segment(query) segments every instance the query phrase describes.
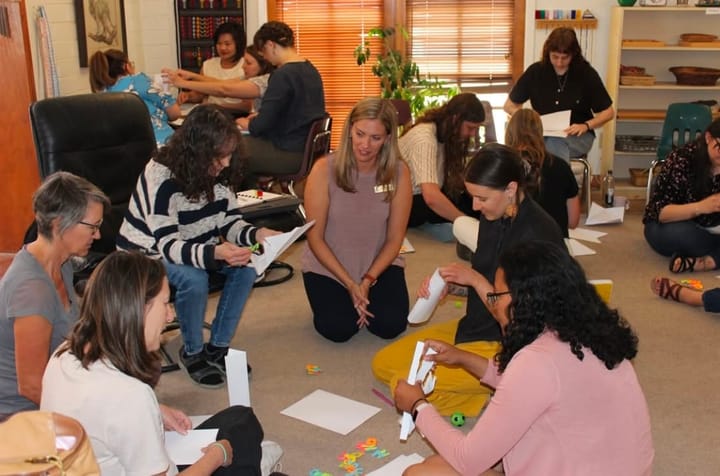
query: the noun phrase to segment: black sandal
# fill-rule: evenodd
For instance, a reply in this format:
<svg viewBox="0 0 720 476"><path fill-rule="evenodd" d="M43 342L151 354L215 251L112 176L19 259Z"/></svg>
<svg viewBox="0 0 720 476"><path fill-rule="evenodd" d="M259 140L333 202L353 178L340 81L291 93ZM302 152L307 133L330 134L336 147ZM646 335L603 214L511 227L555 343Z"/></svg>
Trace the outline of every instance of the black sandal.
<svg viewBox="0 0 720 476"><path fill-rule="evenodd" d="M184 347L180 347L179 354L178 364L185 372L195 384L205 388L219 388L225 385L225 376L223 372L215 366L211 364L207 361L205 352L201 352L197 354L189 356L185 354Z"/></svg>
<svg viewBox="0 0 720 476"><path fill-rule="evenodd" d="M699 259L695 257L685 256L679 255L678 253L674 253L671 257L669 264L669 271L675 274L686 272L690 272L694 271L695 266ZM679 259L679 266L676 270L674 265Z"/></svg>

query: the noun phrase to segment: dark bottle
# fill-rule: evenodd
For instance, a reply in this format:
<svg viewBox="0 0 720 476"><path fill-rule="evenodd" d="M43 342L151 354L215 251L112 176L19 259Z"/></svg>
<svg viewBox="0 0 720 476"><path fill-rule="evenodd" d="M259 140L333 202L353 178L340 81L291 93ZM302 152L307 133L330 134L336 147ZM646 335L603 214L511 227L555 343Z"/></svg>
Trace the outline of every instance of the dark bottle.
<svg viewBox="0 0 720 476"><path fill-rule="evenodd" d="M612 170L608 170L607 174L603 178L602 185L603 203L605 207L613 207L614 205L615 190L613 173Z"/></svg>

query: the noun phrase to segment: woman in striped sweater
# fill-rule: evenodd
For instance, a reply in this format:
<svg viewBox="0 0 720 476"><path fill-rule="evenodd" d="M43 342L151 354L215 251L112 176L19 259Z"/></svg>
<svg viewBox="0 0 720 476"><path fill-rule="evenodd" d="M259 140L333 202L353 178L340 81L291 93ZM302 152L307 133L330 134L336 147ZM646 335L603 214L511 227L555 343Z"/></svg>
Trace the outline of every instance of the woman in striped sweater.
<svg viewBox="0 0 720 476"><path fill-rule="evenodd" d="M225 384L225 368L224 359L256 277L255 269L248 265L253 245L278 232L265 228L256 228L242 219L233 187L241 181L240 169L244 158L241 136L233 121L216 106L202 105L192 111L183 125L149 163L140 177L118 236L118 247L127 250L137 250L163 261L170 283L175 289L175 308L184 343L180 351L179 364L199 386L214 388ZM226 278L213 322L209 342L204 345L202 331L209 290L208 271L220 271Z"/></svg>

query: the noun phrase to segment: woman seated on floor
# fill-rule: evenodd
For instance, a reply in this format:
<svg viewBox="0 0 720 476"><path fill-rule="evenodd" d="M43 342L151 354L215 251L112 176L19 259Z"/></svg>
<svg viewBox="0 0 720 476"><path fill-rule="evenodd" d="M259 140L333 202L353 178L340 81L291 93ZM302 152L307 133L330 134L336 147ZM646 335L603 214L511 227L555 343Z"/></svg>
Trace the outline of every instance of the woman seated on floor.
<svg viewBox="0 0 720 476"><path fill-rule="evenodd" d="M244 72L244 78L226 79L217 79L181 69L177 70L163 70L168 76L168 80L176 87L201 93L224 99L230 98L246 100L242 103L242 111L251 112L258 112L267 87L270 74L275 68L272 64L262 57L254 45L250 45L246 49L243 57L242 68ZM238 102L237 109L241 108Z"/></svg>
<svg viewBox="0 0 720 476"><path fill-rule="evenodd" d="M529 193L557 223L566 238L568 236L568 229L574 229L578 224L580 216L580 201L578 185L569 163L552 155L547 151L543 138L543 130L542 121L539 114L533 110L528 108L516 111L510 119L506 129L505 138L505 144L516 149L531 167L531 171L528 175L527 188Z"/></svg>
<svg viewBox="0 0 720 476"><path fill-rule="evenodd" d="M502 348L494 358L487 358L458 348L446 342L434 340L424 342L438 354L424 357L441 368L447 365L463 368L483 383L496 389L493 398L468 434L452 427L425 397L420 384L410 385L404 381L399 382L394 394L397 407L413 414L418 429L438 453L406 470L405 476L474 474L491 475L651 475L654 452L647 404L630 359L636 357L638 340L627 322L603 302L587 279L581 267L562 247L546 242L521 242L500 255L493 291L486 294L494 317L503 330ZM492 470L501 458L504 472Z"/></svg>
<svg viewBox="0 0 720 476"><path fill-rule="evenodd" d="M167 454L164 441L164 430L186 433L191 427L190 419L181 411L158 403L153 387L157 380L160 366L159 348L162 330L174 317L169 303L170 291L163 264L136 252L117 251L105 258L91 274L84 296L79 319L68 339L50 359L43 379L42 410L61 413L77 419L88 433L102 474L114 475L129 474L158 475L177 474L177 469ZM218 475L260 475L262 428L250 408L234 406L220 412L202 424L201 428L218 428L218 440L203 449L203 456L187 470L187 474ZM223 466L226 470L217 472Z"/></svg>
<svg viewBox="0 0 720 476"><path fill-rule="evenodd" d="M99 238L104 212L110 208L110 202L106 195L90 182L67 172L56 172L46 178L33 197L33 207L38 233L37 238L19 250L0 282L0 420L19 411L36 410L40 402L42 376L51 353L62 343L78 316L80 300L73 287L73 269L71 258L87 256L93 241Z"/></svg>
<svg viewBox="0 0 720 476"><path fill-rule="evenodd" d="M393 339L406 329L409 301L404 271L404 258L398 255L405 235L411 200L410 173L397 148L397 115L392 103L385 99L367 98L358 102L348 115L337 151L315 163L308 180L304 198L308 221L315 220L314 226L309 229L303 257L303 282L313 313L314 326L321 335L335 342L346 342L363 327L382 338Z"/></svg>
<svg viewBox="0 0 720 476"><path fill-rule="evenodd" d="M413 200L409 223L410 227L445 224L446 232L436 229L432 233L445 241L451 241L452 222L458 217L467 215L478 216L473 210L472 199L465 190L462 176L467 157L470 140L476 136L478 129L485 119L485 112L482 104L474 93L463 93L455 96L445 105L425 111L412 127L405 130L399 141L400 152L410 167L412 176Z"/></svg>
<svg viewBox="0 0 720 476"><path fill-rule="evenodd" d="M265 228L257 228L242 219L234 189L242 180L243 143L239 131L227 113L213 105L201 105L193 109L183 124L147 165L137 184L117 238L118 248L126 250L138 250L161 261L165 266L169 281L176 291L174 304L183 339L178 362L194 383L207 388L216 388L225 385L225 358L257 276L254 267L248 266L252 252L249 248L278 232ZM208 272L219 272L226 276L216 309L208 343L204 343L203 331L209 291Z"/></svg>
<svg viewBox="0 0 720 476"><path fill-rule="evenodd" d="M645 239L654 250L664 256L671 256L669 268L672 273L712 270L720 265L720 161L720 119L716 119L696 140L669 153L654 184L643 218Z"/></svg>
<svg viewBox="0 0 720 476"><path fill-rule="evenodd" d="M262 55L277 68L269 80L260 111L245 118L240 118L236 121L241 129L249 131L250 136L246 137L246 144L248 155L248 168L250 173L264 176L287 175L297 172L302 162L305 145L312 123L325 115L325 103L323 83L320 74L312 63L298 54L295 47L295 39L293 31L289 26L281 22L272 21L264 24L254 35L254 44Z"/></svg>
<svg viewBox="0 0 720 476"><path fill-rule="evenodd" d="M455 343L461 349L489 358L498 353L501 329L491 315L486 297L487 293L493 291L492 281L497 267L498 254L513 244L536 239L550 241L562 246L564 242L560 229L551 217L525 193L525 169L518 153L509 147L499 144L488 144L476 153L468 165L464 176L466 189L473 198L473 208L481 213L480 220L467 230L458 230L464 235L473 234L476 238L476 251L472 254L471 267L456 263L439 267L440 276L447 282L467 287L469 293L465 317L430 326L405 336L377 352L371 365L374 375L393 389L398 379L407 377L417 341L430 338ZM474 376L461 368L439 367L435 390L429 397L443 415L449 415L458 410L469 416L478 415L490 394L490 388L478 384ZM428 296L427 279L418 294L420 299Z"/></svg>

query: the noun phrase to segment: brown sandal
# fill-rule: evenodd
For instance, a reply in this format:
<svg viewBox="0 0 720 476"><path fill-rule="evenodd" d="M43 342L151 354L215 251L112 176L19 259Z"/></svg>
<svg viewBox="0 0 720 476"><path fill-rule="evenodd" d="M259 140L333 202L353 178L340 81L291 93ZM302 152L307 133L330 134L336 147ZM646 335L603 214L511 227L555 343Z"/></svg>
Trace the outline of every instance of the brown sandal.
<svg viewBox="0 0 720 476"><path fill-rule="evenodd" d="M659 287L657 287L657 295L662 298L675 301L680 302L679 296L681 288L683 287L681 283L673 282L669 279L665 277L661 278L655 278L654 282L656 285L659 281ZM652 289L655 291L655 288Z"/></svg>

